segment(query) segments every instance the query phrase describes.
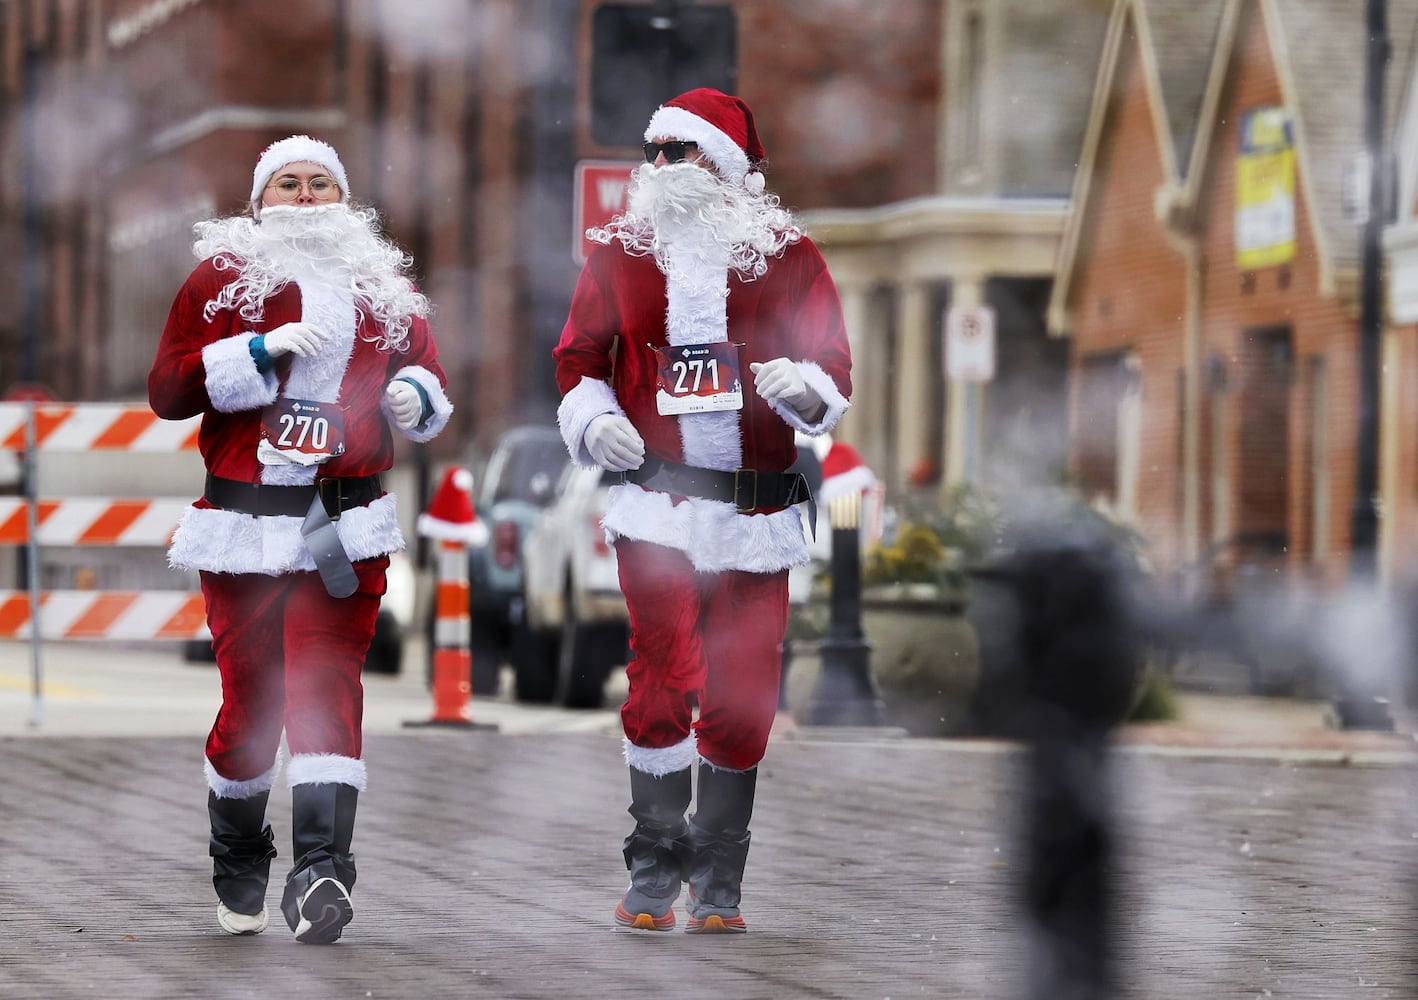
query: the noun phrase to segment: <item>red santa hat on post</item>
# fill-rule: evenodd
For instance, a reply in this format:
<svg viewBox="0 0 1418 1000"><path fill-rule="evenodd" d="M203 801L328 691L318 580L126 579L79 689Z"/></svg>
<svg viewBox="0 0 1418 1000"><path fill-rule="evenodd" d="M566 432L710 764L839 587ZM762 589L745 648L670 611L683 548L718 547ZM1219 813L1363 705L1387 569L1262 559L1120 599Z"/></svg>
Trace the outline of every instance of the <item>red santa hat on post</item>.
<svg viewBox="0 0 1418 1000"><path fill-rule="evenodd" d="M647 141L659 136L694 142L720 175L756 193L764 190L765 182L759 167L766 154L757 132L752 111L742 99L711 88L697 88L680 95L665 103L653 113L644 136Z"/></svg>
<svg viewBox="0 0 1418 1000"><path fill-rule="evenodd" d="M334 147L323 141L304 134L290 136L271 144L261 153L254 171L251 198L253 215L259 219L263 193L272 176L281 168L296 162L310 162L325 168L340 187L340 202L348 202L349 190L345 169Z"/></svg>
<svg viewBox="0 0 1418 1000"><path fill-rule="evenodd" d="M818 501L825 504L836 498L868 490L876 484L876 478L855 448L842 442L833 440L822 459L823 480Z"/></svg>
<svg viewBox="0 0 1418 1000"><path fill-rule="evenodd" d="M418 535L445 541L461 542L470 545L484 545L489 535L485 526L477 521L472 500L473 476L466 468L455 466L447 470L426 511L419 516L417 524Z"/></svg>

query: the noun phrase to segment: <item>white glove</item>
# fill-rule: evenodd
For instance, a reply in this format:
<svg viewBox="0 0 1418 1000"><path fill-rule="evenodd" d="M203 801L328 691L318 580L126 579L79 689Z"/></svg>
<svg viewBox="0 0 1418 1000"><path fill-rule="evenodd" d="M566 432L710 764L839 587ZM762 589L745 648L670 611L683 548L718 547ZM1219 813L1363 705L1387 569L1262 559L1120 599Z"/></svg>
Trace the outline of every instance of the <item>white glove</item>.
<svg viewBox="0 0 1418 1000"><path fill-rule="evenodd" d="M399 379L390 382L385 391L386 407L399 429L410 430L417 426L423 415L423 404L418 392L409 382Z"/></svg>
<svg viewBox="0 0 1418 1000"><path fill-rule="evenodd" d="M588 425L583 438L586 447L593 460L601 467L610 471L618 472L636 468L643 464L645 452L644 441L628 419L616 413L606 413L593 418Z"/></svg>
<svg viewBox="0 0 1418 1000"><path fill-rule="evenodd" d="M787 358L778 358L762 363L750 363L750 369L755 375L755 391L769 403L780 400L805 417L816 413L824 402L817 392L805 382L797 365Z"/></svg>
<svg viewBox="0 0 1418 1000"><path fill-rule="evenodd" d="M326 335L322 330L308 323L291 321L264 335L264 344L267 354L274 358L289 353L299 357L307 357L316 353L324 343Z"/></svg>

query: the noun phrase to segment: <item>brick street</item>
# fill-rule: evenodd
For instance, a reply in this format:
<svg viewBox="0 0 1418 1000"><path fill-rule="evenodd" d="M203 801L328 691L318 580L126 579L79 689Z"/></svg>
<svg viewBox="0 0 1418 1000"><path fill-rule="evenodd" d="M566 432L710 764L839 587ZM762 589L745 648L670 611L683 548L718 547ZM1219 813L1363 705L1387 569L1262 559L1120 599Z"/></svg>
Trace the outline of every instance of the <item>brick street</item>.
<svg viewBox="0 0 1418 1000"><path fill-rule="evenodd" d="M354 845L360 866L355 919L339 944L324 948L297 945L274 912L279 889L271 888L272 928L256 938L231 938L217 929L209 877L200 739L185 737L33 737L0 739L0 996L31 998L455 997L1004 998L1018 996L1026 945L1018 919L1013 768L1019 757L1003 744L967 741L774 739L764 765L744 899L749 935L729 938L631 932L614 927L610 913L626 879L618 848L628 828L626 782L617 735L608 727L595 732L426 731L374 732L365 745L370 777ZM1118 888L1120 996L1152 1000L1211 998L1408 998L1415 990L1413 882L1418 831L1408 739L1353 733L1355 752L1321 753L1132 745L1113 754L1121 857ZM272 875L289 865L289 804L279 785L270 814L281 850Z"/></svg>

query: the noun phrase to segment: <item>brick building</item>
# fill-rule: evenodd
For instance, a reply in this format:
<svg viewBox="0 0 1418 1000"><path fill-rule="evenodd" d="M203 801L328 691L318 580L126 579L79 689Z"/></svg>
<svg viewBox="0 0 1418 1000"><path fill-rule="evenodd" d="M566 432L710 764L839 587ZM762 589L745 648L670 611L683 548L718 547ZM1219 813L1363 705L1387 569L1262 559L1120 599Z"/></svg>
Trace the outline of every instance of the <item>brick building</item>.
<svg viewBox="0 0 1418 1000"><path fill-rule="evenodd" d="M1081 486L1110 500L1143 530L1163 565L1262 566L1333 584L1348 574L1357 461L1360 227L1341 217L1345 165L1363 148L1364 5L1304 0L1119 0L1114 9L1051 305L1051 325L1072 341L1072 464ZM1384 335L1381 422L1379 567L1391 581L1406 581L1412 575L1416 438L1412 337L1392 327ZM1394 67L1411 67L1418 3L1390 0ZM1255 229L1254 168L1283 169L1289 192ZM1412 80L1391 71L1386 100L1390 136L1411 102ZM1257 154L1254 128L1263 122L1280 123L1276 148Z"/></svg>

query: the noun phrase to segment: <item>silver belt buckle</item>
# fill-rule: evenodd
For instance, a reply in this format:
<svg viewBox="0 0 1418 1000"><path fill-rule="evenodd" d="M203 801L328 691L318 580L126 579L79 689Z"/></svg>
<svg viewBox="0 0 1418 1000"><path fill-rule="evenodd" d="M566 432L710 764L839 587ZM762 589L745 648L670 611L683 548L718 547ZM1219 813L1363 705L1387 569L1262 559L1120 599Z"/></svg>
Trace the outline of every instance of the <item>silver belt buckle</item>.
<svg viewBox="0 0 1418 1000"><path fill-rule="evenodd" d="M757 495L758 473L756 469L740 468L734 471L734 502L738 512L747 512L757 508ZM743 499L745 491L745 479L747 483L748 503Z"/></svg>

